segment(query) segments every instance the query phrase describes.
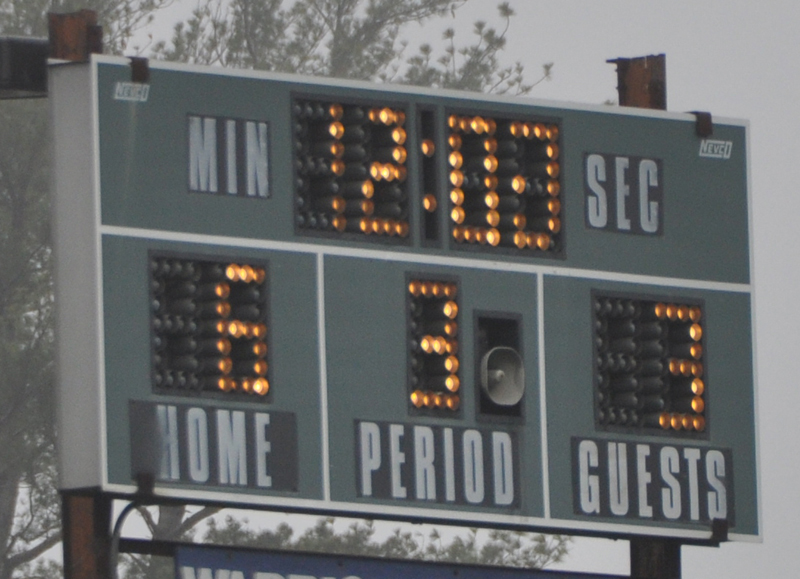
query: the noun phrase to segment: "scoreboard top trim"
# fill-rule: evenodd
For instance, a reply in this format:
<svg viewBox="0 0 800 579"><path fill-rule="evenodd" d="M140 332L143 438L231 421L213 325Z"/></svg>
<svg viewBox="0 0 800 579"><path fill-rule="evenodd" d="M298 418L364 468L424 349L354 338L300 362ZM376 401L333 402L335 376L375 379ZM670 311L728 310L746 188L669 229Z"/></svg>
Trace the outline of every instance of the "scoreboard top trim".
<svg viewBox="0 0 800 579"><path fill-rule="evenodd" d="M529 97L519 97L445 89L432 89L420 86L387 83L383 84L367 81L243 69L237 69L195 64L187 64L153 60L149 60L148 66L152 69L191 74L208 75L246 79L276 81L319 86L368 90L372 92L382 92L402 94L410 96L423 94L486 103L521 105L589 112L620 116L640 117L691 122L697 121L695 115L690 112L678 112L649 109L603 105L595 105L570 101L547 100ZM105 55L92 54L90 62L94 65L107 65L129 66L130 58ZM740 118L714 116L714 123L749 128L750 120Z"/></svg>

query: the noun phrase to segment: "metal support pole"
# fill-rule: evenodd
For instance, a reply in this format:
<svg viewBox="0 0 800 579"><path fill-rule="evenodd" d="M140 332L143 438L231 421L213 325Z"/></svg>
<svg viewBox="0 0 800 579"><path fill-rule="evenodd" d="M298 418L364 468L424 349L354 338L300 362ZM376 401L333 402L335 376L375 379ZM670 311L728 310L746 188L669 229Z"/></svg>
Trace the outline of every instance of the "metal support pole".
<svg viewBox="0 0 800 579"><path fill-rule="evenodd" d="M70 491L61 493L62 505L64 573L65 579L108 579L109 557L111 543L111 524L112 500L97 491Z"/></svg>
<svg viewBox="0 0 800 579"><path fill-rule="evenodd" d="M641 537L630 540L631 579L681 579L681 558L680 553L681 545L679 541L670 539L652 538Z"/></svg>

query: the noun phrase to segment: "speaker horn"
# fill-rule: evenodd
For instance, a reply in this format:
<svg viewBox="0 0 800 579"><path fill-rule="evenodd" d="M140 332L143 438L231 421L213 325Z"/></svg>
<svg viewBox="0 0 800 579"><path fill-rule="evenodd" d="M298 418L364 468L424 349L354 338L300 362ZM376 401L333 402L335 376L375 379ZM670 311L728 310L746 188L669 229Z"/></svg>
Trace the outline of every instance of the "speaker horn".
<svg viewBox="0 0 800 579"><path fill-rule="evenodd" d="M514 348L499 346L488 351L482 358L480 369L482 390L493 403L500 406L512 406L517 404L523 397L525 385L523 360Z"/></svg>

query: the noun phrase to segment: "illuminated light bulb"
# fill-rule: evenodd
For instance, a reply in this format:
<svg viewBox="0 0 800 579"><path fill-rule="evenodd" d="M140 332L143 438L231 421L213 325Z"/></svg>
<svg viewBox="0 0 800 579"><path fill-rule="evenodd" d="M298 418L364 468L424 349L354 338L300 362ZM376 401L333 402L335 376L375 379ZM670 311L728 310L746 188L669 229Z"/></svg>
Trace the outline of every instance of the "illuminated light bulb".
<svg viewBox="0 0 800 579"><path fill-rule="evenodd" d="M659 416L659 426L665 430L669 430L671 426L671 417L669 413L661 413Z"/></svg>
<svg viewBox="0 0 800 579"><path fill-rule="evenodd" d="M462 189L458 188L455 188L450 191L450 199L453 204L458 206L462 205L465 199L465 195Z"/></svg>
<svg viewBox="0 0 800 579"><path fill-rule="evenodd" d="M534 138L535 134L535 125L530 122L523 122L523 136L528 139Z"/></svg>
<svg viewBox="0 0 800 579"><path fill-rule="evenodd" d="M691 321L694 322L699 322L702 316L701 308L694 306L690 307L689 316Z"/></svg>
<svg viewBox="0 0 800 579"><path fill-rule="evenodd" d="M698 362L691 362L690 364L691 368L690 373L691 375L699 378L703 376L703 364Z"/></svg>
<svg viewBox="0 0 800 579"><path fill-rule="evenodd" d="M689 331L689 336L692 340L697 341L701 340L703 332L702 331L702 326L696 323L695 323L690 326Z"/></svg>
<svg viewBox="0 0 800 579"><path fill-rule="evenodd" d="M543 233L539 233L537 240L537 245L540 250L545 250L549 249L552 243L552 240L549 234Z"/></svg>
<svg viewBox="0 0 800 579"><path fill-rule="evenodd" d="M482 149L488 154L493 155L497 152L498 147L498 143L496 139L492 138L487 138L482 141L481 144Z"/></svg>
<svg viewBox="0 0 800 579"><path fill-rule="evenodd" d="M458 409L460 405L460 399L458 395L450 395L446 397L445 403L448 409L454 411Z"/></svg>
<svg viewBox="0 0 800 579"><path fill-rule="evenodd" d="M341 139L344 135L345 130L344 125L340 122L336 121L329 124L327 130L328 134L335 139Z"/></svg>
<svg viewBox="0 0 800 579"><path fill-rule="evenodd" d="M464 175L461 171L457 170L452 170L449 175L450 184L457 188L461 188L464 182Z"/></svg>
<svg viewBox="0 0 800 579"><path fill-rule="evenodd" d="M402 125L404 124L406 120L406 116L405 112L401 110L396 110L398 111L394 111L395 119L395 123L398 125Z"/></svg>
<svg viewBox="0 0 800 579"><path fill-rule="evenodd" d="M458 151L454 151L449 154L448 159L449 165L455 169L460 169L463 164L463 155Z"/></svg>
<svg viewBox="0 0 800 579"><path fill-rule="evenodd" d="M549 162L546 166L546 172L548 176L554 179L558 177L560 172L560 165L556 162Z"/></svg>
<svg viewBox="0 0 800 579"><path fill-rule="evenodd" d="M231 358L225 357L218 360L216 367L222 374L228 374L231 372L233 365Z"/></svg>
<svg viewBox="0 0 800 579"><path fill-rule="evenodd" d="M261 359L253 363L253 371L256 375L260 376L264 376L267 372L268 368L268 365L266 361Z"/></svg>
<svg viewBox="0 0 800 579"><path fill-rule="evenodd" d="M394 236L397 234L397 230L398 222L392 219L384 219L383 222L383 233L390 236Z"/></svg>
<svg viewBox="0 0 800 579"><path fill-rule="evenodd" d="M430 354L434 352L434 344L435 338L430 335L424 335L420 340L419 345L420 349L426 354Z"/></svg>
<svg viewBox="0 0 800 579"><path fill-rule="evenodd" d="M694 378L690 385L691 392L697 396L702 396L705 389L703 380L699 378Z"/></svg>
<svg viewBox="0 0 800 579"><path fill-rule="evenodd" d="M486 238L488 244L494 247L498 246L501 240L501 236L499 230L492 228L487 231Z"/></svg>
<svg viewBox="0 0 800 579"><path fill-rule="evenodd" d="M433 353L440 355L446 353L447 341L443 336L438 336L433 339L432 345Z"/></svg>
<svg viewBox="0 0 800 579"><path fill-rule="evenodd" d="M549 230L553 233L558 233L561 229L561 223L560 219L556 217L553 217L548 220L547 226Z"/></svg>
<svg viewBox="0 0 800 579"><path fill-rule="evenodd" d="M374 218L370 220L371 229L372 233L379 235L384 234L386 229L385 224L385 220L378 218Z"/></svg>
<svg viewBox="0 0 800 579"><path fill-rule="evenodd" d="M547 201L547 208L550 213L554 215L558 215L561 210L561 202L557 199L551 199Z"/></svg>
<svg viewBox="0 0 800 579"><path fill-rule="evenodd" d="M521 175L515 175L511 180L511 188L515 193L521 194L525 192L527 187L527 181L525 177Z"/></svg>
<svg viewBox="0 0 800 579"><path fill-rule="evenodd" d="M700 396L696 396L692 398L691 407L694 412L699 414L704 412L705 406L703 398Z"/></svg>
<svg viewBox="0 0 800 579"><path fill-rule="evenodd" d="M249 394L254 392L253 391L254 379L250 378L243 378L241 382L241 390L244 392Z"/></svg>
<svg viewBox="0 0 800 579"><path fill-rule="evenodd" d="M523 249L528 246L528 240L529 236L526 236L525 232L520 231L516 231L513 235L513 244L519 249Z"/></svg>
<svg viewBox="0 0 800 579"><path fill-rule="evenodd" d="M429 139L424 139L421 144L421 151L425 157L429 157L429 158L433 156L435 152L435 144L433 140Z"/></svg>
<svg viewBox="0 0 800 579"><path fill-rule="evenodd" d="M457 357L450 355L445 359L444 366L447 371L452 374L458 373L459 365L459 361Z"/></svg>
<svg viewBox="0 0 800 579"><path fill-rule="evenodd" d="M457 335L458 329L458 323L451 321L447 321L443 326L443 332L448 336L453 337ZM446 285L445 287L444 293L446 296Z"/></svg>
<svg viewBox="0 0 800 579"><path fill-rule="evenodd" d="M558 159L559 155L559 147L555 143L551 143L546 146L545 151L546 154L549 159L554 160Z"/></svg>
<svg viewBox="0 0 800 579"><path fill-rule="evenodd" d="M445 386L447 390L454 393L458 391L460 387L460 380L457 375L451 374L445 380Z"/></svg>
<svg viewBox="0 0 800 579"><path fill-rule="evenodd" d="M232 345L229 339L221 338L216 340L214 344L214 348L216 352L222 355L227 356L231 351Z"/></svg>
<svg viewBox="0 0 800 579"><path fill-rule="evenodd" d="M547 127L546 134L546 138L551 141L557 141L559 137L559 127L556 125L551 125Z"/></svg>
<svg viewBox="0 0 800 579"><path fill-rule="evenodd" d="M338 159L331 162L330 169L333 174L337 176L341 176L345 173L346 166L345 162L339 159Z"/></svg>
<svg viewBox="0 0 800 579"><path fill-rule="evenodd" d="M452 320L456 318L458 313L458 307L455 301L449 301L444 304L442 309L442 313L448 318Z"/></svg>
<svg viewBox="0 0 800 579"><path fill-rule="evenodd" d="M452 133L452 134L448 136L448 146L453 150L459 150L463 143L461 136L456 133Z"/></svg>
<svg viewBox="0 0 800 579"><path fill-rule="evenodd" d="M433 403L433 405L437 408L441 408L444 406L445 400L444 402L444 397L442 394L438 393L432 393Z"/></svg>
<svg viewBox="0 0 800 579"><path fill-rule="evenodd" d="M421 292L423 296L428 298L433 297L434 287L434 282L428 281L423 281L422 284L422 288Z"/></svg>
<svg viewBox="0 0 800 579"><path fill-rule="evenodd" d="M678 313L678 307L674 304L667 304L665 314L669 320L674 321L677 319Z"/></svg>
<svg viewBox="0 0 800 579"><path fill-rule="evenodd" d="M396 166L392 166L393 171L395 180L401 182L405 182L407 178L408 172L407 168L403 165Z"/></svg>
<svg viewBox="0 0 800 579"><path fill-rule="evenodd" d="M469 243L474 243L478 241L478 228L469 226L465 230L464 237L465 241Z"/></svg>
<svg viewBox="0 0 800 579"><path fill-rule="evenodd" d="M457 224L461 224L465 221L466 213L462 206L455 206L451 211L450 216L452 221Z"/></svg>
<svg viewBox="0 0 800 579"><path fill-rule="evenodd" d="M465 228L460 226L455 226L452 231L453 238L459 243L465 241Z"/></svg>
<svg viewBox="0 0 800 579"><path fill-rule="evenodd" d="M678 305L677 316L680 321L689 321L689 317L690 313L689 307L685 305Z"/></svg>
<svg viewBox="0 0 800 579"><path fill-rule="evenodd" d="M688 360L677 360L678 374L683 376L688 377L692 375L692 362Z"/></svg>
<svg viewBox="0 0 800 579"><path fill-rule="evenodd" d="M338 121L342 118L344 110L342 105L335 103L328 106L328 115L333 119Z"/></svg>
<svg viewBox="0 0 800 579"><path fill-rule="evenodd" d="M449 115L448 120L448 127L451 129L455 130L459 129L460 125L460 118L456 115L452 114L454 115Z"/></svg>
<svg viewBox="0 0 800 579"><path fill-rule="evenodd" d="M485 170L489 172L489 173L493 173L497 171L499 164L498 160L494 155L489 155L484 158L482 163Z"/></svg>
<svg viewBox="0 0 800 579"><path fill-rule="evenodd" d="M418 280L411 280L408 285L408 289L409 293L415 297L419 297L422 293L423 283Z"/></svg>
<svg viewBox="0 0 800 579"><path fill-rule="evenodd" d="M653 312L658 319L665 319L667 316L667 305L659 302L655 304Z"/></svg>
<svg viewBox="0 0 800 579"><path fill-rule="evenodd" d="M266 342L256 342L251 345L249 349L252 354L260 358L266 356L268 348Z"/></svg>
<svg viewBox="0 0 800 579"><path fill-rule="evenodd" d="M395 172L391 164L383 164L380 168L380 178L386 181L391 181L395 179Z"/></svg>
<svg viewBox="0 0 800 579"><path fill-rule="evenodd" d="M446 349L446 353L450 355L454 355L458 353L459 345L457 340L449 340L447 343Z"/></svg>
<svg viewBox="0 0 800 579"><path fill-rule="evenodd" d="M483 228L478 228L477 232L476 233L476 240L478 244L485 245L487 242L487 230Z"/></svg>
<svg viewBox="0 0 800 579"><path fill-rule="evenodd" d="M395 127L391 133L391 137L392 141L399 145L403 145L405 143L407 136L406 131L400 127Z"/></svg>
<svg viewBox="0 0 800 579"><path fill-rule="evenodd" d="M225 275L229 280L234 281L239 281L240 277L240 267L236 264L231 264L226 267L225 271Z"/></svg>
<svg viewBox="0 0 800 579"><path fill-rule="evenodd" d="M233 320L227 324L227 333L231 336L236 338L240 338L246 334L246 329L245 325L241 322L237 320Z"/></svg>
<svg viewBox="0 0 800 579"><path fill-rule="evenodd" d="M236 387L236 383L233 379L225 377L217 379L217 385L218 389L224 392L229 392L234 391Z"/></svg>
<svg viewBox="0 0 800 579"><path fill-rule="evenodd" d="M688 415L682 415L681 418L681 425L684 430L691 431L693 428L693 423L692 416Z"/></svg>
<svg viewBox="0 0 800 579"><path fill-rule="evenodd" d="M491 118L485 118L485 133L490 136L493 136L496 132L497 128L496 121Z"/></svg>
<svg viewBox="0 0 800 579"><path fill-rule="evenodd" d="M693 426L694 430L701 432L705 430L706 422L704 416L692 416Z"/></svg>
<svg viewBox="0 0 800 579"><path fill-rule="evenodd" d="M398 221L395 226L395 231L397 235L404 238L408 236L410 231L410 227L407 221Z"/></svg>
<svg viewBox="0 0 800 579"><path fill-rule="evenodd" d="M509 126L508 130L511 135L516 138L520 138L524 137L525 132L525 128L523 123L519 121L513 121Z"/></svg>
<svg viewBox="0 0 800 579"><path fill-rule="evenodd" d="M392 148L391 156L394 161L401 164L405 163L407 158L407 152L405 148L400 146Z"/></svg>
<svg viewBox="0 0 800 579"><path fill-rule="evenodd" d="M267 379L263 377L260 377L253 381L252 389L253 393L262 396L266 395L269 391L270 385Z"/></svg>
<svg viewBox="0 0 800 579"><path fill-rule="evenodd" d="M490 190L494 190L498 187L499 181L498 176L491 174L485 176L483 180L485 188Z"/></svg>
<svg viewBox="0 0 800 579"><path fill-rule="evenodd" d="M483 202L486 207L490 209L497 209L500 199L499 195L495 191L491 191L483 197Z"/></svg>
<svg viewBox="0 0 800 579"><path fill-rule="evenodd" d="M363 233L368 234L372 233L373 229L373 220L368 217L364 217L359 219L357 223L358 225L358 229Z"/></svg>
<svg viewBox="0 0 800 579"><path fill-rule="evenodd" d="M486 126L485 122L482 117L476 116L471 119L470 123L470 127L473 132L477 134L483 134L486 130Z"/></svg>
<svg viewBox="0 0 800 579"><path fill-rule="evenodd" d="M410 398L412 405L417 408L421 408L424 404L424 396L423 392L419 390L416 390L411 393Z"/></svg>
<svg viewBox="0 0 800 579"><path fill-rule="evenodd" d="M674 413L670 415L670 425L673 430L681 430L683 426L683 416L679 414Z"/></svg>
<svg viewBox="0 0 800 579"><path fill-rule="evenodd" d="M695 343L690 346L690 355L695 359L700 359L703 353L703 349L702 345L698 343Z"/></svg>
<svg viewBox="0 0 800 579"><path fill-rule="evenodd" d="M229 302L225 301L218 301L214 306L214 313L222 318L229 318L231 311L231 306Z"/></svg>
<svg viewBox="0 0 800 579"><path fill-rule="evenodd" d="M423 395L423 405L427 408L433 408L435 404L433 393L429 392L424 392Z"/></svg>
<svg viewBox="0 0 800 579"><path fill-rule="evenodd" d="M458 288L457 290L457 285L453 283L448 283L445 288L445 296L451 299L455 298L457 294Z"/></svg>
<svg viewBox="0 0 800 579"><path fill-rule="evenodd" d="M464 133L469 133L471 129L470 120L470 119L466 117L462 117L460 118L459 119L459 130Z"/></svg>
<svg viewBox="0 0 800 579"><path fill-rule="evenodd" d="M445 292L445 284L440 282L434 282L432 292L433 297L438 298L443 297Z"/></svg>

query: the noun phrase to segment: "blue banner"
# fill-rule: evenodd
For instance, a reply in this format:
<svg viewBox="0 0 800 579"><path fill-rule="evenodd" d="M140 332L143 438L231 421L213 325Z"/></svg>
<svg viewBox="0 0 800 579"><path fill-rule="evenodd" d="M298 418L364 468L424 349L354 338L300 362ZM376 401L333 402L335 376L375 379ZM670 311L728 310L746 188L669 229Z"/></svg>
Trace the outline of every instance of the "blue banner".
<svg viewBox="0 0 800 579"><path fill-rule="evenodd" d="M551 571L502 568L495 567L433 563L418 561L403 561L347 556L299 553L276 553L260 551L200 546L187 546L176 549L176 579L406 579L410 577L424 577L428 579L505 579L622 579L623 576Z"/></svg>

